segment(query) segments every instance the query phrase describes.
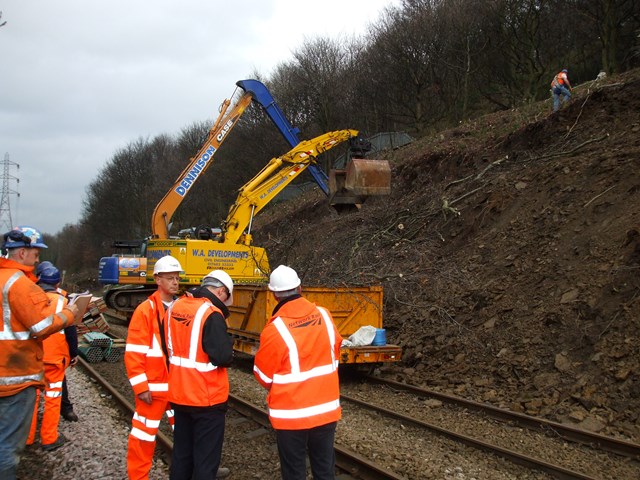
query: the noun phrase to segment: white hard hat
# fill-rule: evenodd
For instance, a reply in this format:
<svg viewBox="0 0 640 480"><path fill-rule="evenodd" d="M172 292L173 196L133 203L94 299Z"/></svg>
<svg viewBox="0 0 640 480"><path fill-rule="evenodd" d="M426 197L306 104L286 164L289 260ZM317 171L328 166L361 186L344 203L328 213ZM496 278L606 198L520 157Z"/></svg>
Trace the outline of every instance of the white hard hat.
<svg viewBox="0 0 640 480"><path fill-rule="evenodd" d="M182 273L183 271L181 265L177 259L172 256L168 255L161 258L155 263L154 268L153 274L164 273L177 272Z"/></svg>
<svg viewBox="0 0 640 480"><path fill-rule="evenodd" d="M301 282L295 270L285 265L281 265L271 272L268 288L272 291L277 292L292 290L300 286Z"/></svg>
<svg viewBox="0 0 640 480"><path fill-rule="evenodd" d="M227 306L232 305L233 301L233 288L234 284L230 276L225 272L221 270L214 270L208 274L204 277L202 282L202 286L207 286L217 282L210 282L206 279L211 279L215 280L225 286L229 292L229 296L223 303Z"/></svg>

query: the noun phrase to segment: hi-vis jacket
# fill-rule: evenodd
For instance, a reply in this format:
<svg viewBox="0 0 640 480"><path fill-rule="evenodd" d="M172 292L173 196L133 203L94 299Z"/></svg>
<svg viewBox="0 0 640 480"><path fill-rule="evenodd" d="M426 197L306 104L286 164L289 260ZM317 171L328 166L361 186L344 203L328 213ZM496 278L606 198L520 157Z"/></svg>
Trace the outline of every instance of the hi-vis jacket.
<svg viewBox="0 0 640 480"><path fill-rule="evenodd" d="M207 407L224 403L228 401L229 387L227 369L211 363L211 358L203 348L203 333L208 322L215 322L215 316L220 316L219 320L224 324L225 315L219 307L213 304L211 299L204 297L195 297L187 293L176 301L169 310L167 316L167 339L170 358L170 368L169 381L170 387L169 400L172 405Z"/></svg>
<svg viewBox="0 0 640 480"><path fill-rule="evenodd" d="M34 283L35 279L32 273L33 268L5 258L0 258L0 299L3 311L3 321L0 327L0 397L13 395L30 386L44 388L44 373L42 339L74 323L73 313L67 308L56 314L50 305L51 301L42 289Z"/></svg>
<svg viewBox="0 0 640 480"><path fill-rule="evenodd" d="M559 72L554 78L552 82L551 83L551 87L554 88L560 86L562 86L569 87L567 74L564 72Z"/></svg>
<svg viewBox="0 0 640 480"><path fill-rule="evenodd" d="M341 416L338 370L340 347L342 339L333 322L331 315L326 309L319 307L302 297L298 296L280 304L274 315L262 332L260 338L260 346L254 361L254 376L269 392L267 398L270 420L274 429L291 430L309 429L339 420Z"/></svg>
<svg viewBox="0 0 640 480"><path fill-rule="evenodd" d="M47 337L43 342L44 355L43 359L44 363L51 364L63 364L65 367L69 365L70 359L69 347L64 329ZM55 291L46 291L46 295L50 298L54 313L59 313L64 309L68 301L63 295Z"/></svg>
<svg viewBox="0 0 640 480"><path fill-rule="evenodd" d="M168 392L168 371L165 357L162 350L161 336L161 323L165 313L165 309L158 291L155 291L151 296L137 307L132 317L129 325L124 358L127 374L135 395L148 391L157 394L161 392Z"/></svg>

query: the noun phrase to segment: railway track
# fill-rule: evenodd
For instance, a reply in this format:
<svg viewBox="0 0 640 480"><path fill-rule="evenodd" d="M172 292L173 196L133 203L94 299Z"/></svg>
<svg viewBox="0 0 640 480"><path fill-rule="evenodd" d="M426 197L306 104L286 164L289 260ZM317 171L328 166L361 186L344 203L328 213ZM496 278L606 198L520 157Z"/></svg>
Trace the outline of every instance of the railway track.
<svg viewBox="0 0 640 480"><path fill-rule="evenodd" d="M572 427L474 402L450 395L376 377L367 377L358 381L342 380L343 418L339 425L336 441L336 457L344 478L382 479L419 478L458 478L462 474L479 479L577 479L640 478L640 446L626 441L587 432ZM226 436L239 425L244 425L246 437L264 436L268 445L262 459L277 456L265 408L265 392L255 381L251 372L252 358L237 361L235 367L229 370L231 386L229 425L234 426L225 433L225 453L241 447L226 447L234 442L232 435ZM122 385L114 388L113 398L131 396L130 389L122 368ZM171 451L170 435L163 435L159 442L165 450ZM102 364L101 368L110 369L118 366ZM234 464L227 461L224 465L234 469ZM245 449L247 442L239 440Z"/></svg>
<svg viewBox="0 0 640 480"><path fill-rule="evenodd" d="M539 418L481 403L444 393L418 387L404 383L373 376L366 377L367 382L383 385L389 388L407 391L422 397L429 397L470 410L480 412L489 417L506 422L510 422L524 428L550 433L570 441L589 446L635 460L640 460L640 445L632 442L598 434L567 425Z"/></svg>
<svg viewBox="0 0 640 480"><path fill-rule="evenodd" d="M612 478L640 478L640 445L582 430L569 426L449 395L377 377L367 376L365 388L359 388L358 384L342 385L342 406L350 403L373 411L382 416L399 420L405 425L412 425L501 457L525 467L547 473L554 478L590 480ZM555 445L556 458L546 458L542 455L550 444ZM501 438L490 433L496 428L502 428L509 434ZM425 406L425 399L436 400L430 405L438 411L431 415L430 408ZM455 419L474 416L478 418L461 422ZM391 402L398 406L391 408L380 406ZM453 409L450 418L445 419L448 409ZM458 428L451 428L447 425L459 423ZM530 445L538 445L535 449Z"/></svg>
<svg viewBox="0 0 640 480"><path fill-rule="evenodd" d="M350 478L364 480L401 480L405 478L354 452L344 447L336 446L336 467L340 471L342 480ZM267 412L261 407L234 395L230 395L229 400L230 408L241 415L252 420L265 429L270 428ZM113 398L115 402L129 413L133 415L134 405L120 392L118 387L114 386L89 363L80 358L80 364L90 377L97 381ZM157 442L166 452L170 454L174 445L169 435L158 431Z"/></svg>

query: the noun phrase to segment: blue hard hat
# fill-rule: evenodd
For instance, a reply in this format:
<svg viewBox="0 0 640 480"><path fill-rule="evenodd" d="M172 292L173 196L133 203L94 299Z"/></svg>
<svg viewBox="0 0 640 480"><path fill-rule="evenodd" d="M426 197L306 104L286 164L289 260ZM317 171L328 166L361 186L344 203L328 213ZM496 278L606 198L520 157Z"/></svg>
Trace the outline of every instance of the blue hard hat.
<svg viewBox="0 0 640 480"><path fill-rule="evenodd" d="M52 262L48 261L42 261L37 264L35 271L35 276L39 276L45 268L51 267L55 267L55 266Z"/></svg>
<svg viewBox="0 0 640 480"><path fill-rule="evenodd" d="M27 226L20 226L12 228L12 230L4 234L4 241L3 248L7 249L24 247L33 248L48 248L44 242L43 237L40 231L33 227Z"/></svg>
<svg viewBox="0 0 640 480"><path fill-rule="evenodd" d="M38 278L38 283L44 283L52 285L58 284L61 280L61 276L59 271L50 261L45 261L38 264L36 268L35 273Z"/></svg>

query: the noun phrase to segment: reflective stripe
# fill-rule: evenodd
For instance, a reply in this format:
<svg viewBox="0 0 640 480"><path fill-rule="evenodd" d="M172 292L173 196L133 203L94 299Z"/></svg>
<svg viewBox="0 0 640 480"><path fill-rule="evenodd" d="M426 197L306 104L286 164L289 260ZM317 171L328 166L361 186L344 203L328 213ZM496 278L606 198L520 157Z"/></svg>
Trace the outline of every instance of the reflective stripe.
<svg viewBox="0 0 640 480"><path fill-rule="evenodd" d="M266 383L281 384L286 384L300 382L313 378L331 374L338 368L338 362L335 357L335 333L327 311L321 307L317 307L323 318L330 342L332 363L315 367L310 370L302 372L300 368L298 349L294 339L281 317L276 318L273 323L287 346L289 351L289 357L291 365L291 373L285 374L274 374L273 379L271 380L254 367L257 372Z"/></svg>
<svg viewBox="0 0 640 480"><path fill-rule="evenodd" d="M31 333L28 331L24 331L14 332L10 330L1 332L0 333L0 340L20 340L22 341L31 339Z"/></svg>
<svg viewBox="0 0 640 480"><path fill-rule="evenodd" d="M201 330L204 315L210 308L211 304L205 301L198 309L195 316L191 331L191 336L189 350L189 359L195 362L197 355L199 344L198 340Z"/></svg>
<svg viewBox="0 0 640 480"><path fill-rule="evenodd" d="M273 322L274 325L280 334L287 347L289 351L289 357L292 371L291 374L300 374L300 367L298 351L296 343L281 317L277 317Z"/></svg>
<svg viewBox="0 0 640 480"><path fill-rule="evenodd" d="M149 349L150 348L146 345L141 345L131 344L127 343L125 351L128 352L133 352L137 353L146 354Z"/></svg>
<svg viewBox="0 0 640 480"><path fill-rule="evenodd" d="M149 391L156 392L164 392L168 391L168 383L153 383L149 382Z"/></svg>
<svg viewBox="0 0 640 480"><path fill-rule="evenodd" d="M61 295L59 295L57 302L55 313L59 313L64 309L65 303L65 298Z"/></svg>
<svg viewBox="0 0 640 480"><path fill-rule="evenodd" d="M147 382L147 377L146 373L142 373L129 379L130 382L132 386L134 386L143 382Z"/></svg>
<svg viewBox="0 0 640 480"><path fill-rule="evenodd" d="M189 344L189 358L180 357L173 355L173 348L171 334L170 322L169 320L168 337L169 351L171 364L176 366L190 369L194 369L200 372L210 372L218 368L209 362L197 362L196 359L198 351L198 340L204 316L211 307L211 303L205 302L198 308L191 327L191 336ZM170 308L167 318L171 319L172 308Z"/></svg>
<svg viewBox="0 0 640 480"><path fill-rule="evenodd" d="M42 320L36 324L30 327L30 330L34 335L51 326L54 322L55 314L52 314ZM57 313L59 317L64 318L63 327L66 327L70 322L67 313L61 311Z"/></svg>
<svg viewBox="0 0 640 480"><path fill-rule="evenodd" d="M51 314L39 322L34 325L30 327L30 331L35 335L39 333L52 325L54 321L54 314Z"/></svg>
<svg viewBox="0 0 640 480"><path fill-rule="evenodd" d="M269 409L269 415L275 418L294 419L304 418L329 412L337 410L340 406L339 399L319 405L298 409L285 410L279 409Z"/></svg>
<svg viewBox="0 0 640 480"><path fill-rule="evenodd" d="M270 384L274 381L273 380L267 376L255 365L254 366L254 372L258 374L259 376L265 383Z"/></svg>
<svg viewBox="0 0 640 480"><path fill-rule="evenodd" d="M24 275L20 270L11 276L4 285L2 292L2 296L3 300L2 304L3 314L3 329L0 333L0 340L26 340L30 339L31 335L29 331L23 331L13 332L11 326L11 309L9 303L9 292L12 286L18 279Z"/></svg>
<svg viewBox="0 0 640 480"><path fill-rule="evenodd" d="M6 386L9 385L14 385L29 382L29 381L42 382L44 377L44 371L39 373L25 376L18 376L0 377L0 385Z"/></svg>
<svg viewBox="0 0 640 480"><path fill-rule="evenodd" d="M164 355L159 342L155 333L153 334L152 343L152 347L148 349L150 350L146 353L147 357L153 357L157 358L165 356Z"/></svg>
<svg viewBox="0 0 640 480"><path fill-rule="evenodd" d="M165 412L168 418L173 418L174 416L174 411L171 409L167 410L165 411L167 412Z"/></svg>
<svg viewBox="0 0 640 480"><path fill-rule="evenodd" d="M134 412L133 420L135 420L145 425L146 427L151 428L158 428L160 424L160 420L152 420L140 415L136 412L135 414Z"/></svg>
<svg viewBox="0 0 640 480"><path fill-rule="evenodd" d="M47 390L45 391L45 395L46 397L55 398L59 397L63 394L62 393L61 391L53 391Z"/></svg>
<svg viewBox="0 0 640 480"><path fill-rule="evenodd" d="M152 442L156 440L156 435L151 435L137 428L133 427L131 431L131 436L135 437L141 440L146 441Z"/></svg>
<svg viewBox="0 0 640 480"><path fill-rule="evenodd" d="M324 319L330 341L331 353L332 361L336 370L339 364L339 360L335 356L335 351L336 339L332 321L330 321L329 313L325 308L321 307L317 307Z"/></svg>
<svg viewBox="0 0 640 480"><path fill-rule="evenodd" d="M49 389L62 388L62 386L63 382L61 380L60 382L50 383L48 387Z"/></svg>
<svg viewBox="0 0 640 480"><path fill-rule="evenodd" d="M333 363L326 365L320 366L304 372L286 374L282 375L276 373L273 378L273 384L287 384L305 381L305 380L330 374L336 371L336 367Z"/></svg>
<svg viewBox="0 0 640 480"><path fill-rule="evenodd" d="M217 366L212 365L210 362L206 363L202 362L197 362L188 358L184 358L175 356L172 356L170 360L170 364L185 368L194 369L200 372L206 372L216 370Z"/></svg>

